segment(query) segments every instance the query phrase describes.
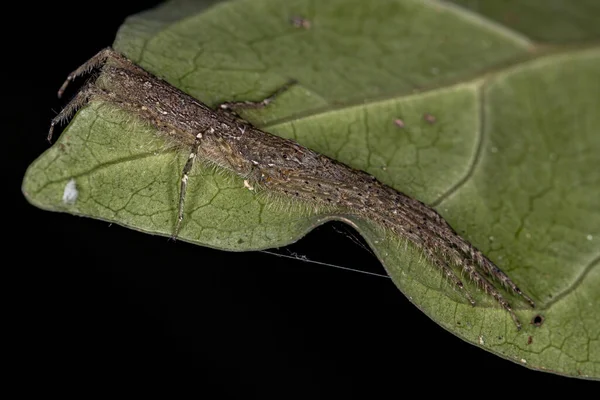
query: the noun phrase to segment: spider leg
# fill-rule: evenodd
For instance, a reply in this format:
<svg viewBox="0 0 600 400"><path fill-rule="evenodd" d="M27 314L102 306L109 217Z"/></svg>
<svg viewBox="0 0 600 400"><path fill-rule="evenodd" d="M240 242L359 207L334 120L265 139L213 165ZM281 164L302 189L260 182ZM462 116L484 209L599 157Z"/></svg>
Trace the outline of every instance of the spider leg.
<svg viewBox="0 0 600 400"><path fill-rule="evenodd" d="M109 47L103 49L75 70L70 73L58 91L58 97L61 98L69 84L78 77L89 73L93 70L101 67L109 60L113 61L120 66L119 67L134 71L134 72L147 74L144 70L134 64L124 56Z"/></svg>
<svg viewBox="0 0 600 400"><path fill-rule="evenodd" d="M86 105L92 98L100 96L105 98L108 94L95 86L94 84L88 83L85 87L80 90L74 97L58 114L51 122L47 138L48 141L51 142L55 126L61 124L67 120L80 108Z"/></svg>
<svg viewBox="0 0 600 400"><path fill-rule="evenodd" d="M202 138L202 134L201 133L196 136L194 144L193 144L189 155L185 165L182 171L182 175L181 179L179 199L178 216L175 229L171 238L175 241L179 233L184 216L184 209L186 192L189 178L189 174L194 164L194 162L197 156L198 148L200 146L200 142Z"/></svg>
<svg viewBox="0 0 600 400"><path fill-rule="evenodd" d="M468 273L470 278L488 294L492 296L510 315L519 331L521 328L521 324L510 304L508 302L496 288L482 275L477 271L476 264L472 263L466 263L461 265L464 271Z"/></svg>
<svg viewBox="0 0 600 400"><path fill-rule="evenodd" d="M276 99L280 95L286 91L291 87L297 83L295 80L291 80L279 88L270 95L262 100L257 102L248 101L234 102L226 102L219 105L217 109L227 110L229 111L245 109L257 109L264 108Z"/></svg>
<svg viewBox="0 0 600 400"><path fill-rule="evenodd" d="M492 262L483 255L479 250L472 248L471 253L473 259L479 267L485 271L488 275L496 279L506 288L511 290L527 301L532 308L535 308L535 302L531 298L521 291L517 285L499 268Z"/></svg>
<svg viewBox="0 0 600 400"><path fill-rule="evenodd" d="M458 287L468 300L471 305L475 307L476 303L470 294L465 288L463 283L457 275L453 271L451 267L444 261L440 257L435 255L432 251L426 250L426 255L429 260L442 271L442 272L454 285Z"/></svg>

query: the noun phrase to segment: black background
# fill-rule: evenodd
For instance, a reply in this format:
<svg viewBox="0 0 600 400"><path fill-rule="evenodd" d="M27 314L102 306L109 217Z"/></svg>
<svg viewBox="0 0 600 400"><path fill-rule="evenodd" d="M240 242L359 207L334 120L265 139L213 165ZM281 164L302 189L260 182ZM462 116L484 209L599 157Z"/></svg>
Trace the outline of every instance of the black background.
<svg viewBox="0 0 600 400"><path fill-rule="evenodd" d="M68 73L111 42L124 17L156 5L156 1L106 1L98 2L57 2L52 9L34 11L31 4L18 4L4 27L4 104L4 158L10 184L5 191L16 201L8 210L9 225L3 241L7 324L3 327L10 335L8 361L20 389L66 394L138 394L187 389L198 395L213 393L212 398L232 397L239 398L375 398L445 393L451 395L496 393L517 394L529 389L540 395L541 389L587 385L588 382L532 371L477 348L444 331L409 302L389 280L258 253L228 253L147 235L104 222L43 211L28 204L19 190L26 167L48 147L45 137L50 120L65 103L56 99L56 91ZM377 260L339 231L352 232L338 224L322 226L295 245L293 250L314 259L375 272L384 272Z"/></svg>

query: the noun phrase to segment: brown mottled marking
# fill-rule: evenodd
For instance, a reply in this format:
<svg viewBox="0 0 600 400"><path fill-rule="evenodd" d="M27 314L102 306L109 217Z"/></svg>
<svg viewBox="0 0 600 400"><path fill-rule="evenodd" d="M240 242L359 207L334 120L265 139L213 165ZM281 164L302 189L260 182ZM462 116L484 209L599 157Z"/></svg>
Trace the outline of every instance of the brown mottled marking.
<svg viewBox="0 0 600 400"><path fill-rule="evenodd" d="M307 30L311 28L311 22L307 19L300 16L295 16L291 18L291 22L294 27L298 28L302 28Z"/></svg>

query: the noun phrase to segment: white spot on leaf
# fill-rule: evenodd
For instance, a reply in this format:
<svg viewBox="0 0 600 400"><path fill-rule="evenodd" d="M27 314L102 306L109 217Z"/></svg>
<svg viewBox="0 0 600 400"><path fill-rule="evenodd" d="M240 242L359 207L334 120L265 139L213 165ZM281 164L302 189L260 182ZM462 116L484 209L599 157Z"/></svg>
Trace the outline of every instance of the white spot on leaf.
<svg viewBox="0 0 600 400"><path fill-rule="evenodd" d="M78 190L77 188L75 179L70 179L65 186L63 194L62 200L64 204L71 205L75 203L78 197Z"/></svg>

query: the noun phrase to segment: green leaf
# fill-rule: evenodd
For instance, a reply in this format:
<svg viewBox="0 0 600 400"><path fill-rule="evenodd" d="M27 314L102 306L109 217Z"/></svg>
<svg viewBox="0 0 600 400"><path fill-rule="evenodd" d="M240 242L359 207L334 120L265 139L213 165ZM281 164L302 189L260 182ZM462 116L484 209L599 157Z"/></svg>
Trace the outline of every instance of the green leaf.
<svg viewBox="0 0 600 400"><path fill-rule="evenodd" d="M527 37L455 5L411 0L381 1L344 0L314 1L243 0L224 2L172 2L129 19L119 31L114 47L156 74L210 105L232 100L259 100L292 77L301 82L266 109L244 115L257 125L376 176L380 180L435 207L454 228L486 254L538 303L533 311L511 296L521 321L543 321L517 331L508 314L469 283L468 290L476 292L477 306L471 307L416 250L383 233L372 222L259 196L245 187L242 178L196 164L191 177L181 238L197 244L238 252L287 245L327 220L338 219L354 225L369 243L400 290L437 323L468 342L528 367L577 377L600 378L600 198L600 48L594 45L583 48L536 45ZM37 207L106 220L153 234L171 235L176 219L179 177L188 152L172 149L158 133L108 103L95 102L80 111L55 144L29 167L22 185L26 198ZM599 15L590 2L576 2L561 17L558 30L547 28L558 41L597 38L597 25L580 22ZM520 24L507 24L536 39L550 37L541 35L534 11L549 13L542 4L531 3ZM73 178L78 194L76 201L62 201L66 186ZM289 21L297 15L310 21L308 28L296 27ZM498 4L484 13L503 22ZM578 25L577 35L563 28L569 24Z"/></svg>
<svg viewBox="0 0 600 400"><path fill-rule="evenodd" d="M475 0L449 0L471 10L527 35L535 41L559 43L597 40L600 36L600 25L597 18L600 14L600 2L593 0L554 0L550 3L546 0L509 0L497 1Z"/></svg>

